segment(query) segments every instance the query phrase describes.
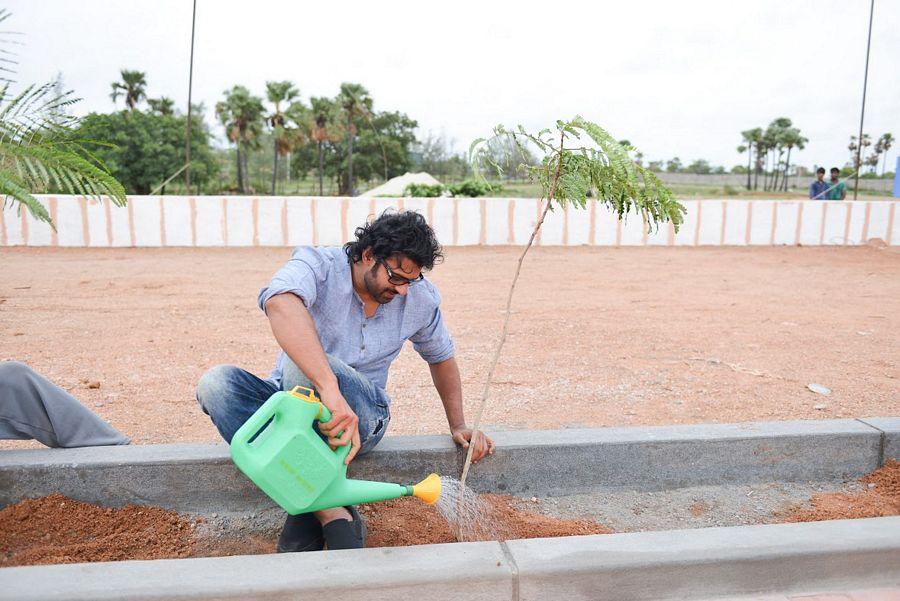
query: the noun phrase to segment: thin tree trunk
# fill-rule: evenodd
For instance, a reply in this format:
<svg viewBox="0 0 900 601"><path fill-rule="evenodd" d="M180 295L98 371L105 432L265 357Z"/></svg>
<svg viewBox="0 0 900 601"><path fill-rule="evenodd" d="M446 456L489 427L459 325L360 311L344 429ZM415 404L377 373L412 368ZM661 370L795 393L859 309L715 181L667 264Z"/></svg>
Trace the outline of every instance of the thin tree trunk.
<svg viewBox="0 0 900 601"><path fill-rule="evenodd" d="M747 191L751 190L751 182L752 162L751 164L752 156L752 144L748 144L748 160L747 183Z"/></svg>
<svg viewBox="0 0 900 601"><path fill-rule="evenodd" d="M242 155L244 166L245 183L247 188L247 193L249 193L253 190L251 176L250 178L249 164L249 160L250 152L246 151Z"/></svg>
<svg viewBox="0 0 900 601"><path fill-rule="evenodd" d="M478 432L483 413L489 394L491 380L508 332L508 328L511 311L511 303L523 261L535 238L552 204L557 188L561 171L561 161L558 156L556 169L547 198L547 203L523 251L518 260L517 268L509 291L504 318L503 329L492 359L482 392L482 396L472 429L472 437L467 452L460 479L460 499L464 492L469 468L471 464L473 451L475 446L474 442ZM560 154L563 150L564 133L560 141Z"/></svg>
<svg viewBox="0 0 900 601"><path fill-rule="evenodd" d="M242 194L244 191L244 181L243 177L240 144L238 143L236 150L236 156L237 178L238 189Z"/></svg>
<svg viewBox="0 0 900 601"><path fill-rule="evenodd" d="M756 157L754 173L754 180L753 189L756 190L758 189L758 183L760 167L761 163L759 154L761 149L757 146L756 151Z"/></svg>
<svg viewBox="0 0 900 601"><path fill-rule="evenodd" d="M271 192L272 196L276 194L276 190L278 167L278 143L277 138L273 143L274 148L273 157L273 170Z"/></svg>
<svg viewBox="0 0 900 601"><path fill-rule="evenodd" d="M323 197L323 194L324 159L323 145L322 141L317 142L318 148L318 169L319 191L319 195Z"/></svg>
<svg viewBox="0 0 900 601"><path fill-rule="evenodd" d="M348 113L348 191L348 196L355 196L354 192L353 177L353 143L352 120L352 113Z"/></svg>
<svg viewBox="0 0 900 601"><path fill-rule="evenodd" d="M783 191L788 192L788 176L790 165L790 158L791 154L792 146L788 146L787 151L787 155L786 162L784 170L783 179Z"/></svg>
<svg viewBox="0 0 900 601"><path fill-rule="evenodd" d="M781 154L780 151L776 159L773 152L773 181L772 190L777 191L778 189L781 160Z"/></svg>

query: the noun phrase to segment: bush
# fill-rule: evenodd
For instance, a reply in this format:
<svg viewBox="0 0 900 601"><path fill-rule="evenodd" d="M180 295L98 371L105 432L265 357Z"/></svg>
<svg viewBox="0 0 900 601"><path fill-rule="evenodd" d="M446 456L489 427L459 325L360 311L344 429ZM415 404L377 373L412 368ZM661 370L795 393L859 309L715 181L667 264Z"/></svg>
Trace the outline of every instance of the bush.
<svg viewBox="0 0 900 601"><path fill-rule="evenodd" d="M724 188L724 194L727 196L737 196L740 194L739 190L735 188L730 185L725 185Z"/></svg>
<svg viewBox="0 0 900 601"><path fill-rule="evenodd" d="M495 192L499 192L503 189L501 184L492 184L488 182L479 180L466 180L460 183L448 186L448 189L453 196L458 197L483 197Z"/></svg>
<svg viewBox="0 0 900 601"><path fill-rule="evenodd" d="M441 197L444 191L444 186L440 184L431 185L429 184L420 184L412 183L407 185L406 189L404 191L404 196L409 197Z"/></svg>

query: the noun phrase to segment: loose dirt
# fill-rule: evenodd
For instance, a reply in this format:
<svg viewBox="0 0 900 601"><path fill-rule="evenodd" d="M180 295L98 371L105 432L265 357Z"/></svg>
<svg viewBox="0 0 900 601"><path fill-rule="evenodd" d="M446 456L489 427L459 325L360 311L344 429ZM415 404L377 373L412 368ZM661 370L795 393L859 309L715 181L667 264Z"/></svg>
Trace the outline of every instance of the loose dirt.
<svg viewBox="0 0 900 601"><path fill-rule="evenodd" d="M43 564L260 554L275 552L275 538L252 533L237 538L228 532L196 534L204 518L191 518L156 507L130 505L120 508L106 508L73 500L58 493L50 496L23 501L0 510L0 567ZM447 523L434 508L424 505L418 499L405 498L361 507L369 531L367 547L385 547L437 543L456 542ZM608 529L589 520L567 520L536 514L518 507L523 503L513 498L489 494L483 496L491 510L486 518L493 520L501 538L528 538L609 533Z"/></svg>
<svg viewBox="0 0 900 601"><path fill-rule="evenodd" d="M368 530L367 547L385 547L456 542L456 538L447 522L434 507L425 505L417 499L406 497L364 506L360 510L365 517ZM490 520L500 540L611 533L609 529L593 521L584 519L561 519L535 513L523 508L527 503L513 497L490 494L481 495L490 511L484 518Z"/></svg>
<svg viewBox="0 0 900 601"><path fill-rule="evenodd" d="M0 566L9 566L137 559L157 559L186 557L190 555L193 539L191 521L173 512L156 507L130 505L120 508L106 508L73 500L58 493L45 497L26 500L0 510Z"/></svg>
<svg viewBox="0 0 900 601"><path fill-rule="evenodd" d="M861 247L645 248L537 247L527 257L513 305L514 316L484 418L489 429L587 427L900 415L900 249ZM114 249L0 248L0 359L22 360L66 389L138 443L218 441L219 436L194 399L195 384L205 370L219 363L236 364L262 376L269 373L278 350L265 317L256 306L256 294L289 257L288 248L206 249ZM468 415L472 416L494 344L501 330L505 295L520 249L511 247L455 247L429 276L442 292L445 321L455 339ZM392 368L387 389L393 399L390 434L447 433L447 422L426 365L407 345ZM808 390L810 382L830 388L828 397ZM36 443L5 442L1 446L28 446Z"/></svg>
<svg viewBox="0 0 900 601"><path fill-rule="evenodd" d="M891 459L883 467L859 480L864 487L862 491L851 493L821 493L813 496L808 503L794 506L776 514L777 522L803 522L841 519L878 517L900 515L900 462Z"/></svg>

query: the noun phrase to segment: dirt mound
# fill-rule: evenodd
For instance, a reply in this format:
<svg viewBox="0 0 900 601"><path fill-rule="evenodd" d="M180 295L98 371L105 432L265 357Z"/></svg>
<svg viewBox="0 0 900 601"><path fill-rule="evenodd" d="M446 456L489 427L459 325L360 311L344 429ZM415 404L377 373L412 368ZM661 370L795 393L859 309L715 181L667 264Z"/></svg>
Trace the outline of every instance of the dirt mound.
<svg viewBox="0 0 900 601"><path fill-rule="evenodd" d="M368 530L367 547L384 547L457 542L448 523L433 506L423 505L420 500L409 497L403 497L395 500L363 506L359 509L365 517ZM521 509L523 502L511 497L485 493L482 497L489 506L492 514L486 517L494 522L495 529L501 539L532 538L611 533L609 529L591 520L565 520L539 514Z"/></svg>
<svg viewBox="0 0 900 601"><path fill-rule="evenodd" d="M777 521L792 522L801 522L842 519L878 517L900 515L900 462L891 459L883 467L859 480L865 487L863 491L856 493L823 493L814 495L807 504L791 507L784 511L776 514Z"/></svg>
<svg viewBox="0 0 900 601"><path fill-rule="evenodd" d="M191 521L174 512L155 507L129 505L119 508L106 508L73 500L60 494L55 494L45 497L26 500L0 510L0 566L9 566L137 559L186 558L190 554L193 541Z"/></svg>

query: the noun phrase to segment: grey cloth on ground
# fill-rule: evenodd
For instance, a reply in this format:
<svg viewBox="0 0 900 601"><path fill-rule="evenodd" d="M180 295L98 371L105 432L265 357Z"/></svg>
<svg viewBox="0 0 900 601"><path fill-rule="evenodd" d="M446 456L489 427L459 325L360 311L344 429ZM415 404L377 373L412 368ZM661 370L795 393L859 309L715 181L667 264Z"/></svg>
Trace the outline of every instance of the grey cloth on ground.
<svg viewBox="0 0 900 601"><path fill-rule="evenodd" d="M13 361L0 362L0 439L35 439L49 447L73 447L129 444L130 440L92 412L64 390L22 363Z"/></svg>

